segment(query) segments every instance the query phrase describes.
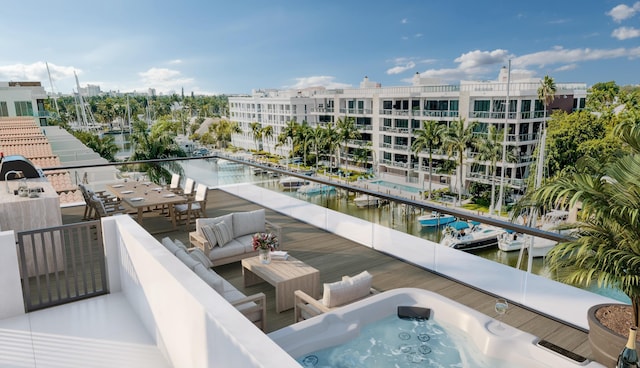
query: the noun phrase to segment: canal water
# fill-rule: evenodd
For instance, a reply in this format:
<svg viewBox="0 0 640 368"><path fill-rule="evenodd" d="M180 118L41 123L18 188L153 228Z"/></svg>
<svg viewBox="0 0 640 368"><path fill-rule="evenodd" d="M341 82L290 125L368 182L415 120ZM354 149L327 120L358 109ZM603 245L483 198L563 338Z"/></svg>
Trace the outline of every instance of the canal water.
<svg viewBox="0 0 640 368"><path fill-rule="evenodd" d="M254 175L249 167L224 160L191 160L182 162L185 177L190 177L199 182L212 186L249 182L330 209L407 233L430 241L439 242L442 232L442 228L432 228L422 227L416 219L422 214L418 212L407 211L403 205L389 204L378 207L359 208L355 204L352 197L341 195L335 191L324 194L303 195L295 191L283 190L278 184L279 178L273 178L266 175ZM473 252L477 256L513 267L517 266L519 251L507 252L495 248ZM551 279L556 279L546 266L543 258L533 258L532 273ZM629 302L628 297L616 290L602 289L592 286L591 291L625 302ZM522 264L521 269L526 269L527 261L525 254Z"/></svg>

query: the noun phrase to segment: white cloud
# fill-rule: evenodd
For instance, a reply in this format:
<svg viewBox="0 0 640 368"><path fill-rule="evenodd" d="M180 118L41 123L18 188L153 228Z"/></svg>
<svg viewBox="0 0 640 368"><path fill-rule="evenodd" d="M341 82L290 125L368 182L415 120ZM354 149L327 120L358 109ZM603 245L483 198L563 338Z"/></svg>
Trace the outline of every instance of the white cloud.
<svg viewBox="0 0 640 368"><path fill-rule="evenodd" d="M173 59L175 60L171 60L167 63L170 65L173 65L182 64L183 61L180 59Z"/></svg>
<svg viewBox="0 0 640 368"><path fill-rule="evenodd" d="M555 69L554 71L559 72L564 71L568 71L576 69L578 65L575 63L571 63L573 64L569 64L561 66Z"/></svg>
<svg viewBox="0 0 640 368"><path fill-rule="evenodd" d="M402 24L406 24L408 23L408 19L407 18L403 18L401 21Z"/></svg>
<svg viewBox="0 0 640 368"><path fill-rule="evenodd" d="M611 16L614 21L619 23L624 20L632 17L638 12L640 12L640 0L631 7L625 4L621 4L616 6L606 13L607 15Z"/></svg>
<svg viewBox="0 0 640 368"><path fill-rule="evenodd" d="M611 36L618 39L619 40L623 40L633 38L640 37L640 29L638 29L631 27L621 27L616 29L612 32Z"/></svg>
<svg viewBox="0 0 640 368"><path fill-rule="evenodd" d="M145 90L148 88L155 88L160 92L167 93L171 91L181 90L184 86L185 90L190 90L194 82L194 78L184 77L180 71L164 68L151 68L146 71L138 73L142 80L138 83L143 86L135 89L136 90Z"/></svg>
<svg viewBox="0 0 640 368"><path fill-rule="evenodd" d="M335 77L329 76L311 76L309 77L305 77L295 78L296 82L294 85L283 87L286 89L302 89L312 87L324 87L329 89L342 88L348 88L352 86L348 84L340 83L335 81Z"/></svg>
<svg viewBox="0 0 640 368"><path fill-rule="evenodd" d="M413 61L409 61L403 65L398 65L387 70L386 73L390 75L399 74L411 69L415 68L415 64Z"/></svg>
<svg viewBox="0 0 640 368"><path fill-rule="evenodd" d="M486 51L474 50L462 55L454 60L455 62L460 63L459 68L462 69L468 69L480 67L487 65L493 65L501 63L508 59L508 55L507 50L497 49L492 51Z"/></svg>
<svg viewBox="0 0 640 368"><path fill-rule="evenodd" d="M423 34L421 33L417 33L413 36L416 38L419 38L423 36Z"/></svg>
<svg viewBox="0 0 640 368"><path fill-rule="evenodd" d="M556 47L550 50L537 52L520 56L513 59L512 64L520 67L535 66L542 67L547 65L560 64L568 64L595 60L610 59L624 57L636 58L640 53L640 47L629 49L624 48L608 49L591 49L587 48L581 49L565 49L561 47Z"/></svg>
<svg viewBox="0 0 640 368"><path fill-rule="evenodd" d="M50 90L49 78L47 71L47 64L43 61L39 61L31 64L16 64L0 66L0 80L19 81L40 81L45 89ZM48 63L51 76L56 92L61 92L57 86L61 81L63 84L72 85L75 89L74 70L76 70L77 74L81 74L82 70L78 70L71 66L60 66L52 63Z"/></svg>

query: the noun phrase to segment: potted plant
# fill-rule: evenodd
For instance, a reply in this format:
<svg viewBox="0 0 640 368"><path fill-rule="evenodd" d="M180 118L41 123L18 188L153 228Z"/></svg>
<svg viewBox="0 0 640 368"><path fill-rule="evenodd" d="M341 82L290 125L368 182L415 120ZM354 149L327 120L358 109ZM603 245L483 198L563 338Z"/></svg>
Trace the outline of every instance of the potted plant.
<svg viewBox="0 0 640 368"><path fill-rule="evenodd" d="M262 263L267 264L271 262L271 252L277 249L279 245L278 239L274 234L270 233L255 233L252 238L252 245L254 250L258 250L260 259Z"/></svg>
<svg viewBox="0 0 640 368"><path fill-rule="evenodd" d="M550 270L558 272L567 283L587 285L595 281L600 286L616 287L631 299L631 306L595 305L589 312L589 339L595 360L608 366L613 366L626 341L626 335L630 326L638 326L640 299L640 176L640 121L629 119L614 128L613 133L622 140L623 153L613 157L605 163L592 157L583 157L577 162L575 171L561 176L542 185L529 196L528 204L550 208L563 208L581 205L581 210L576 222L563 227L573 229L574 233L570 240L560 243L549 252L547 259ZM621 331L615 332L606 326L608 320L623 321ZM628 316L619 315L626 308ZM607 314L598 312L606 307ZM598 314L605 314L598 319Z"/></svg>

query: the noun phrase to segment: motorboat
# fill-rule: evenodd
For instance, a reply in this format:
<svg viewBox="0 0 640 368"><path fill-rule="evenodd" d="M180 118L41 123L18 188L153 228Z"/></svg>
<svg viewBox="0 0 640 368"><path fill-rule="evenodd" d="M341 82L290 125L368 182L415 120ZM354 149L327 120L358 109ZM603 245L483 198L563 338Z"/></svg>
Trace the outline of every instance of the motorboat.
<svg viewBox="0 0 640 368"><path fill-rule="evenodd" d="M448 214L443 214L433 210L430 214L422 215L417 218L418 222L424 227L434 227L448 224L456 220L455 216Z"/></svg>
<svg viewBox="0 0 640 368"><path fill-rule="evenodd" d="M498 240L498 248L503 251L519 251L524 247L530 249L532 257L545 257L547 254L557 243L556 241L520 233L507 231L500 236ZM545 214L542 218L539 227L543 230L550 231L554 231L556 227L565 222L569 215L569 211L553 210ZM523 219L518 221L522 224L526 221Z"/></svg>
<svg viewBox="0 0 640 368"><path fill-rule="evenodd" d="M279 185L285 190L292 190L300 188L300 187L309 183L308 181L301 178L289 176L290 177L285 177L279 180Z"/></svg>
<svg viewBox="0 0 640 368"><path fill-rule="evenodd" d="M503 251L507 252L514 251L520 251L524 247L530 249L532 257L545 257L550 250L557 245L557 242L547 239L538 237L534 237L530 235L513 232L503 232L498 239L498 248ZM534 244L531 244L532 240Z"/></svg>
<svg viewBox="0 0 640 368"><path fill-rule="evenodd" d="M503 229L493 226L481 224L476 222L455 221L448 224L444 230L444 236L440 243L451 248L467 251L477 250L496 247L498 243L498 238L504 231Z"/></svg>
<svg viewBox="0 0 640 368"><path fill-rule="evenodd" d="M330 192L335 191L335 187L326 184L316 183L307 184L300 186L297 190L297 192L303 194L308 195L321 194L325 194Z"/></svg>
<svg viewBox="0 0 640 368"><path fill-rule="evenodd" d="M354 203L355 203L357 207L362 208L374 206L376 206L380 203L380 199L378 197L370 195L364 194L357 196L354 199Z"/></svg>

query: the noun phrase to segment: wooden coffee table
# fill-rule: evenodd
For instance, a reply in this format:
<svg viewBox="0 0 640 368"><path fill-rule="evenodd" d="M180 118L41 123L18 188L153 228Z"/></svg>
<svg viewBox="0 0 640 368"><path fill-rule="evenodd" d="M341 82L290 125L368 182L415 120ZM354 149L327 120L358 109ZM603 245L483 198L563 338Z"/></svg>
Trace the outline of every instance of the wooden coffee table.
<svg viewBox="0 0 640 368"><path fill-rule="evenodd" d="M320 293L319 271L301 261L290 256L286 261L278 260L273 260L268 264L262 264L258 256L242 259L242 269L245 287L264 282L267 282L275 287L276 310L278 313L293 308L294 304L294 290L301 290L317 299Z"/></svg>

